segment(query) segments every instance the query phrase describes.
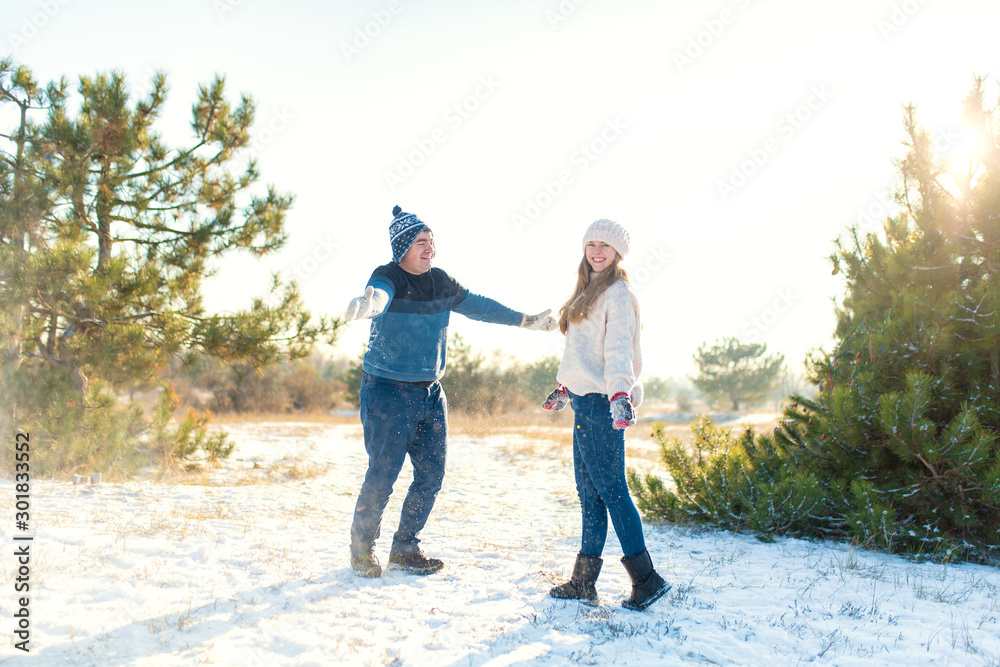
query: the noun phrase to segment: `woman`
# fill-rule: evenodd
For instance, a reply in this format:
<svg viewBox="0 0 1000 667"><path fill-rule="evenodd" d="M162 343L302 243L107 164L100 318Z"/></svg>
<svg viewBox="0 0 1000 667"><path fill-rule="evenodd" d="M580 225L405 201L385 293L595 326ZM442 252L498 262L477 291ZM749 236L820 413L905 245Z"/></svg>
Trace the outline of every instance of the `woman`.
<svg viewBox="0 0 1000 667"><path fill-rule="evenodd" d="M548 410L560 410L571 401L575 415L573 435L574 469L582 513L582 542L571 579L549 592L554 597L597 603L596 581L603 562L601 558L607 535L609 514L623 551L622 562L633 583L631 596L621 603L626 609L643 610L660 598L672 587L655 571L645 544L640 516L630 496L624 470L624 429L636 423L634 409L642 400L639 307L621 262L629 249L629 234L619 223L604 219L592 223L583 237L584 256L579 266L576 289L559 313L559 328L566 336L566 348L557 374L558 388L551 393L542 406Z"/></svg>

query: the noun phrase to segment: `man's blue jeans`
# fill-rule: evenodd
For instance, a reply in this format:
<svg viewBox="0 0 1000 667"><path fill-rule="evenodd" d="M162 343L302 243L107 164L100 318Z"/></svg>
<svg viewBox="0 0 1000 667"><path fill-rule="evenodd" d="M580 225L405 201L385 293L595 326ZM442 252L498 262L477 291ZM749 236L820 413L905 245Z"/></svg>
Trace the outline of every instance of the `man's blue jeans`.
<svg viewBox="0 0 1000 667"><path fill-rule="evenodd" d="M607 537L609 513L625 557L633 557L646 549L640 516L631 498L627 484L624 465L624 431L614 429L608 396L594 393L579 396L569 392L574 413L573 449L576 484L582 511L582 541L580 554L601 558Z"/></svg>
<svg viewBox="0 0 1000 667"><path fill-rule="evenodd" d="M413 467L413 479L403 503L399 524L393 540L392 553L411 554L419 551L417 535L425 525L443 481L446 455L447 415L446 399L440 383L411 383L394 381L367 374L363 375L360 393L360 413L369 465L357 502L351 531L353 551L371 547L379 536L382 516L407 454Z"/></svg>

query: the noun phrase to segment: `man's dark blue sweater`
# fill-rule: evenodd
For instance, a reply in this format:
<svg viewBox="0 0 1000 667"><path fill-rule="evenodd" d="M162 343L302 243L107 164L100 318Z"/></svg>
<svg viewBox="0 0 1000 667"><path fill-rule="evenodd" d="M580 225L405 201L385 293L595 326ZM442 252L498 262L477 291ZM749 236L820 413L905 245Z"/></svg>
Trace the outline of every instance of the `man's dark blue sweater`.
<svg viewBox="0 0 1000 667"><path fill-rule="evenodd" d="M452 310L472 319L490 323L520 326L523 314L508 308L493 300L470 292L441 269L433 268L420 275L409 274L393 261L375 269L367 285L386 291L390 300L382 314L372 318L369 344L363 360L363 372L388 379L407 382L426 382L439 380L444 374L446 364L447 330Z"/></svg>

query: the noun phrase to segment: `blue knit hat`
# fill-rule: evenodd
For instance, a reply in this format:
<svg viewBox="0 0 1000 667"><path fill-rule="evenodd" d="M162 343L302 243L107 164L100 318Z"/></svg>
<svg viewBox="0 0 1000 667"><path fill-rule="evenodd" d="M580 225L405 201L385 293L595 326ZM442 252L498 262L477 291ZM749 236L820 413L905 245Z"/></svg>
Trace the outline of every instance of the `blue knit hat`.
<svg viewBox="0 0 1000 667"><path fill-rule="evenodd" d="M398 264L413 244L419 233L425 230L430 231L429 227L425 224L414 214L403 212L397 204L392 211L394 218L389 229L390 241L393 254L393 260Z"/></svg>

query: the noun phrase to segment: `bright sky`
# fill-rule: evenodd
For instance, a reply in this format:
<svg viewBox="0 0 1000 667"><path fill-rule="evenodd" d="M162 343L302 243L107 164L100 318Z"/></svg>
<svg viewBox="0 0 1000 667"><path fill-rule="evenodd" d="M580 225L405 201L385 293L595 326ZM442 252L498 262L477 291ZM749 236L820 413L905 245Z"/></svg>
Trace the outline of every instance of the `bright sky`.
<svg viewBox="0 0 1000 667"><path fill-rule="evenodd" d="M237 309L265 291L271 271L299 279L306 302L315 313L338 314L364 287L372 269L390 259L388 229L394 204L421 217L435 232L439 265L471 290L528 313L559 308L573 288L584 229L596 218L613 218L630 230L633 248L626 259L642 306L645 375L680 376L693 372L692 355L700 343L727 336L765 342L799 372L806 349L830 343L834 300L844 289L827 260L835 240L869 208L880 220L902 148L902 106L912 101L945 155L969 149L957 117L974 74L997 75L1000 68L996 39L1000 2L964 0L715 1L565 0L480 3L438 0L379 0L349 3L246 0L175 0L169 3L65 0L5 0L0 7L0 54L12 54L44 81L115 69L126 73L137 95L147 90L151 71L164 69L172 90L161 131L178 146L184 138L197 85L223 73L232 98L246 91L259 103L255 139L263 181L297 197L287 222L288 245L267 261L232 256L205 291L210 309ZM561 336L477 323L455 314L450 328L486 354L494 350L526 360L561 352ZM367 323L353 323L334 351L355 358L367 337Z"/></svg>

